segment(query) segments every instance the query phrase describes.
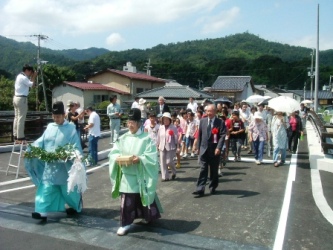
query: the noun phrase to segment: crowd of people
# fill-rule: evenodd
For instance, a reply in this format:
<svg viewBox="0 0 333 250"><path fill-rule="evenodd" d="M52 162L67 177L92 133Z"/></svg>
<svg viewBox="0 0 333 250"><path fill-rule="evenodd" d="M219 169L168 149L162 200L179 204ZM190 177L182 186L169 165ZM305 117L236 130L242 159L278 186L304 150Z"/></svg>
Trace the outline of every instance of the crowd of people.
<svg viewBox="0 0 333 250"><path fill-rule="evenodd" d="M285 163L287 150L293 153L297 150L298 140L303 133L307 112L304 106L289 115L273 110L262 104L251 106L244 101L232 105L228 102L215 104L206 100L201 106L191 97L187 106L172 112L164 97L159 97L157 105L153 108L142 98L136 98L129 113L127 122L128 132L120 136L120 122L123 112L117 101L117 96L111 96L106 115L110 118L110 135L109 173L112 186L112 198L121 198L120 219L120 226L117 232L119 236L127 234L135 219L142 218L141 223L146 224L160 218L163 210L156 192L160 172L162 182L172 181L177 178L177 169L181 168L181 159L197 158L200 166L200 170L193 194L198 198L204 196L207 185L210 195L215 194L223 168L228 161L232 160L236 162L242 161L242 152L248 149L247 154L253 154L256 164L262 165L265 145L267 145L268 154L272 150L274 166L278 167ZM101 133L100 117L91 106L82 110L79 102L68 101L66 110L61 100L53 104L52 111L53 123L49 124L45 132L33 145L52 154L60 147L70 143L74 148L77 156L81 160L85 145L81 138L81 130L88 132L89 154L94 166L98 161L98 143ZM66 211L70 215L82 212L82 194L76 189L70 192L66 184L73 162L61 160L54 162L47 162L40 159L25 160L26 169L37 187L35 199L35 210L32 214L32 218L47 221L48 212ZM33 84L35 73L31 67L24 67L15 87L21 81L23 85L15 90L14 102L15 108L14 134L19 143L25 143L25 137L22 128L27 91ZM87 123L83 122L85 114L89 116ZM229 158L229 150L233 156Z"/></svg>
<svg viewBox="0 0 333 250"><path fill-rule="evenodd" d="M273 158L274 166L278 167L284 164L287 150L291 153L295 153L298 145L298 141L303 133L307 114L307 109L302 103L299 110L287 115L282 112L276 112L268 107L264 104L251 105L243 100L242 102L237 102L232 105L228 102L224 103L218 103L216 106L216 118L220 119L224 122L227 129L225 140L219 166L219 175L222 175L221 168L231 159L236 162L240 162L243 154L249 155L254 155L255 162L259 165L263 164L263 158L265 150L268 156ZM176 168L181 168L181 159L198 157L199 151L198 140L200 124L200 120L207 117L207 106L211 103L207 102L199 106L194 100L194 98L190 98L187 106L170 113L170 109L165 102L165 98L161 96L158 100L159 104L155 109L147 109L145 117L149 119L141 118L144 130L158 146L161 135L165 139L165 126L170 126L169 124L165 125L165 120L163 117L169 117L171 128L175 127L178 134L178 138L172 148L175 152L173 154L173 158L176 162ZM166 181L169 180L163 175L161 180ZM169 168L173 168L173 163L169 163ZM229 151L231 151L232 156L229 160ZM143 108L139 106L139 110L143 110Z"/></svg>

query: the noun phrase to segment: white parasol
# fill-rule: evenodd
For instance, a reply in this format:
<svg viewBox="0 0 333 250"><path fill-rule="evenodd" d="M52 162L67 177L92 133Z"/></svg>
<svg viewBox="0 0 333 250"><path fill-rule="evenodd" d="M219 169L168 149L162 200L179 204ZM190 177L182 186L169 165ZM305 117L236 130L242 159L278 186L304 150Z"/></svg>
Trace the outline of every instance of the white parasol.
<svg viewBox="0 0 333 250"><path fill-rule="evenodd" d="M300 103L294 99L287 96L280 96L278 97L272 98L272 99L268 101L268 106L276 111L281 112L291 113L295 111L300 109Z"/></svg>
<svg viewBox="0 0 333 250"><path fill-rule="evenodd" d="M300 103L307 104L312 104L314 102L310 100L304 100Z"/></svg>
<svg viewBox="0 0 333 250"><path fill-rule="evenodd" d="M264 99L265 101L265 97L260 95L251 95L253 96L249 96L245 101L249 103L258 103L263 101Z"/></svg>

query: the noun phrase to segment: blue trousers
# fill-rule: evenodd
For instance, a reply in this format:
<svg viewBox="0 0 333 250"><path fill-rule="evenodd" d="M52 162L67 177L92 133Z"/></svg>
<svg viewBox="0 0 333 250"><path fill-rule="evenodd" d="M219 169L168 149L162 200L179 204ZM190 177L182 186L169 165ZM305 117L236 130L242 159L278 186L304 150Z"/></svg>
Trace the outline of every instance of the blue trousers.
<svg viewBox="0 0 333 250"><path fill-rule="evenodd" d="M40 213L55 212L60 212L65 211L65 204L74 209L78 212L81 212L81 194L74 190L74 192L67 193L67 185L56 185L46 184L40 183L37 188L35 199L35 211Z"/></svg>
<svg viewBox="0 0 333 250"><path fill-rule="evenodd" d="M258 136L257 141L253 141L255 157L255 159L261 162L263 160L263 156L264 148L265 141L260 141Z"/></svg>
<svg viewBox="0 0 333 250"><path fill-rule="evenodd" d="M89 135L89 148L88 150L91 157L94 162L94 164L97 164L98 160L98 143L99 137L96 137L92 135Z"/></svg>
<svg viewBox="0 0 333 250"><path fill-rule="evenodd" d="M280 150L281 152L281 162L283 162L284 164L286 157L286 148L280 148L282 149L278 148L280 147L274 146L273 153L273 162L277 162L278 160L278 155Z"/></svg>

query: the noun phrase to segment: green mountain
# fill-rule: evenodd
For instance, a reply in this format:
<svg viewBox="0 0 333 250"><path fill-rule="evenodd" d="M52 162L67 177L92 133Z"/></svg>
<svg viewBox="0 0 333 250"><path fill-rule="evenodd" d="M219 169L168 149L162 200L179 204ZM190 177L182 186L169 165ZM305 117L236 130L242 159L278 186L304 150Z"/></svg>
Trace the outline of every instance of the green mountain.
<svg viewBox="0 0 333 250"><path fill-rule="evenodd" d="M27 63L34 65L36 64L37 52L38 49L37 46L30 42L20 42L0 36L0 69L4 70L14 75L21 70L22 66ZM90 60L106 53L110 50L99 48L92 48L81 50L74 49L64 50L53 50L46 48L42 47L40 51L41 55L41 59L48 62L56 65L65 66L69 66L79 61Z"/></svg>
<svg viewBox="0 0 333 250"><path fill-rule="evenodd" d="M110 52L100 57L103 58L110 58L114 57L119 60L136 61L147 60L148 56L153 62L168 61L186 61L197 64L201 60L207 61L224 60L227 58L242 58L246 60L254 60L264 55L267 55L280 58L284 61L298 61L307 58L310 60L310 54L313 49L297 46L292 46L275 42L271 42L263 39L258 36L248 33L244 33L227 36L222 38L198 40L174 43L170 43L166 45L161 44L146 50L135 49L118 52ZM333 48L332 50L320 51L320 60L323 65L328 65L333 66Z"/></svg>
<svg viewBox="0 0 333 250"><path fill-rule="evenodd" d="M222 38L198 40L174 43L165 45L161 44L146 50L134 49L118 52L109 52L89 62L80 62L73 66L78 78L84 80L86 75L108 68L122 69L122 67L128 61L132 62L140 71L144 71L148 59L151 59L151 67L152 75L163 78L170 79L175 79L179 82L194 87L198 87L198 80L202 80L205 86L211 86L218 75L252 75L256 84L265 84L269 86L283 85L287 88L293 88L300 89L304 87L304 82L310 81L307 74L311 65L311 55L313 49L267 41L255 35L248 33L244 33L227 36ZM321 77L322 84L326 84L326 81L333 72L333 50L320 51L320 64L323 69Z"/></svg>
<svg viewBox="0 0 333 250"><path fill-rule="evenodd" d="M148 49L133 49L117 52L104 49L92 48L84 50L53 50L41 48L41 59L58 66L66 66L75 72L77 81L86 80L87 75L108 68L120 69L129 61L133 63L139 71L145 71L146 62L150 59L152 75L168 79L174 79L183 84L198 87L198 80L203 81L203 86L211 86L218 75L251 75L256 84L265 84L269 86L283 85L287 88L302 89L305 83L309 82L308 72L311 65L311 55L312 49L269 41L247 32L239 34L231 35L222 38L198 40L158 45ZM0 69L16 75L24 63L35 64L36 60L37 47L31 43L18 42L0 36ZM327 84L327 80L333 73L333 50L320 51L320 85Z"/></svg>

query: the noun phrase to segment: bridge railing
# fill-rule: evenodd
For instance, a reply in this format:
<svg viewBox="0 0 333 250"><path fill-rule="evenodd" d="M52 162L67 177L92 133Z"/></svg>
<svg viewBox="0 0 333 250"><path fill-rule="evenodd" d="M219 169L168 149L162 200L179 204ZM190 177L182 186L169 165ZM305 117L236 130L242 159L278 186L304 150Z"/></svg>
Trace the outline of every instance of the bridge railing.
<svg viewBox="0 0 333 250"><path fill-rule="evenodd" d="M308 114L308 120L312 123L314 127L318 137L320 140L321 146L324 153L324 154L328 154L333 155L333 126L331 125L326 124L322 118L319 115L312 111L311 110Z"/></svg>
<svg viewBox="0 0 333 250"><path fill-rule="evenodd" d="M25 125L25 136L28 141L34 141L42 135L45 130L48 123L53 122L52 115L51 113L43 112L29 112L27 115ZM0 145L9 144L13 143L14 139L13 131L13 127L14 113L12 112L6 112L2 111L0 114ZM103 110L96 110L100 117L101 121L101 130L106 131L110 129L109 124L109 118ZM87 140L87 133L82 129L81 134L83 140ZM127 118L125 117L121 119L121 126L126 126L126 122ZM88 116L85 116L85 122L89 121L88 120Z"/></svg>

